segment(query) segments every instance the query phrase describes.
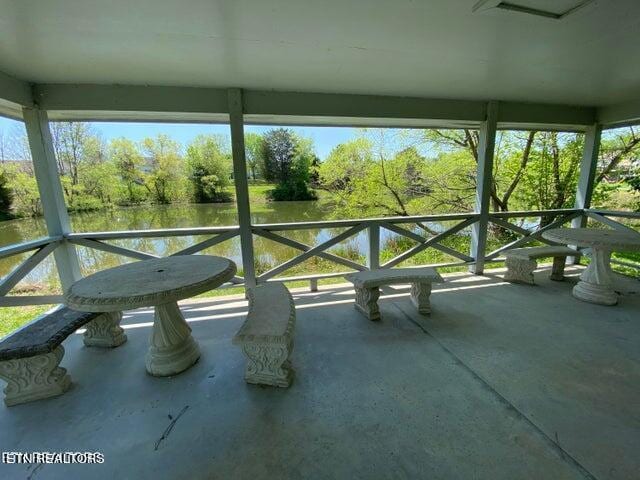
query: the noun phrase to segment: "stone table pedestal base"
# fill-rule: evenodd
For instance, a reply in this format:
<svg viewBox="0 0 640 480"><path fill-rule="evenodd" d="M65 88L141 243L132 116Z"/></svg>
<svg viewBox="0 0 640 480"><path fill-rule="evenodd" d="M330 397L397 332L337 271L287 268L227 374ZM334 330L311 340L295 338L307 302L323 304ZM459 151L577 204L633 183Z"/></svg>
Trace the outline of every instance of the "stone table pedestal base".
<svg viewBox="0 0 640 480"><path fill-rule="evenodd" d="M613 288L612 273L610 266L610 261L611 251L603 249L597 249L593 248L591 256L591 260L588 266L581 274L579 283L573 289L573 296L581 300L596 304L607 305L615 305L618 301L618 297Z"/></svg>
<svg viewBox="0 0 640 480"><path fill-rule="evenodd" d="M155 319L148 352L146 356L146 368L148 373L155 376L169 376L177 374L192 366L201 356L198 345L191 335L191 330L180 311L176 302L155 306Z"/></svg>

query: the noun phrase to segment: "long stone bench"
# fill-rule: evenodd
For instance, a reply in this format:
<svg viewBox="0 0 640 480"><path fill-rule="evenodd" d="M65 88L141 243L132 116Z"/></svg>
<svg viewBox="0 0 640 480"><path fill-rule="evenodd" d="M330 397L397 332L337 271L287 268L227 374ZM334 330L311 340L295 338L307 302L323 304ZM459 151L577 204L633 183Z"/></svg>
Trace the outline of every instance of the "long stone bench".
<svg viewBox="0 0 640 480"><path fill-rule="evenodd" d="M116 347L125 342L127 338L119 324L122 316L120 312L110 313L89 313L74 311L64 306L54 311L43 315L19 329L0 341L0 377L7 382L4 401L7 407L63 394L71 387L71 380L65 369L58 366L64 355L63 341L76 330L86 325L87 329L84 335L85 346Z"/></svg>
<svg viewBox="0 0 640 480"><path fill-rule="evenodd" d="M248 360L245 373L245 379L247 383L286 387L290 386L294 373L290 360L294 344L294 335L296 314L293 300L288 290L282 283L269 283L248 290L249 310L246 320L233 339L233 343L241 346Z"/></svg>
<svg viewBox="0 0 640 480"><path fill-rule="evenodd" d="M355 308L373 321L380 319L380 311L377 303L380 294L379 287L396 284L411 284L411 301L421 314L431 313L430 298L432 283L442 283L443 279L434 268L426 267L416 267L414 268L390 269L382 269L357 272L346 275L345 279L354 284L356 295Z"/></svg>
<svg viewBox="0 0 640 480"><path fill-rule="evenodd" d="M574 256L578 254L575 250L565 246L543 246L539 247L532 247L518 248L505 251L505 255L507 271L504 278L506 281L518 283L531 284L535 284L533 273L537 266L536 259L543 258L553 257L553 262L550 279L556 281L560 281L564 280L564 270L567 256Z"/></svg>

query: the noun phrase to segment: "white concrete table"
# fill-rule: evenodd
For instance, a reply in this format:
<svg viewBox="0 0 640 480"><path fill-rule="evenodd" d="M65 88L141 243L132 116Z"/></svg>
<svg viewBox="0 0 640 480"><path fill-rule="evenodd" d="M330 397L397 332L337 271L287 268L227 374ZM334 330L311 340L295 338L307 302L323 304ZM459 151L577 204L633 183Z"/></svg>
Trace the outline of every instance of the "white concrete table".
<svg viewBox="0 0 640 480"><path fill-rule="evenodd" d="M232 278L236 272L236 265L230 260L219 257L203 255L185 255L165 258L139 261L98 272L74 283L65 295L68 306L76 310L91 312L113 312L112 321L118 324L121 318L121 311L150 306L155 306L155 319L148 352L145 360L147 372L155 376L169 376L182 372L194 364L201 355L198 346L191 334L191 330L180 311L176 301L200 294L217 287Z"/></svg>
<svg viewBox="0 0 640 480"><path fill-rule="evenodd" d="M611 252L616 251L640 251L640 235L618 230L581 228L559 228L548 230L541 235L545 238L555 242L582 247L590 247L592 251L590 263L580 276L580 281L573 289L573 296L581 300L602 305L616 305L618 298L613 286L613 276L610 264Z"/></svg>

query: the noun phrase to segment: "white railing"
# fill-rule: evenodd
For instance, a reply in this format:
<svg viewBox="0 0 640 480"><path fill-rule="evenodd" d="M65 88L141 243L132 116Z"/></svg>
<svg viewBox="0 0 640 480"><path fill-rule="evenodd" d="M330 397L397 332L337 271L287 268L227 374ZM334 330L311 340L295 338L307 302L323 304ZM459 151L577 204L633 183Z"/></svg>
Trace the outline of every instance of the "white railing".
<svg viewBox="0 0 640 480"><path fill-rule="evenodd" d="M584 214L585 218L607 226L614 229L637 235L640 235L640 233L637 228L640 228L640 212L615 211L600 209L585 209ZM640 272L640 265L635 263L628 262L614 258L612 258L611 263L623 266L637 270ZM633 228L618 221L611 219L614 218L633 219L637 220L636 228Z"/></svg>
<svg viewBox="0 0 640 480"><path fill-rule="evenodd" d="M0 306L18 306L44 304L61 303L63 299L61 295L6 296L10 291L27 275L35 268L65 240L61 237L44 237L44 238L12 245L0 248L0 259L21 255L28 252L32 252L30 256L16 267L0 281Z"/></svg>
<svg viewBox="0 0 640 480"><path fill-rule="evenodd" d="M478 215L474 213L463 214L452 214L405 217L393 217L368 219L270 224L258 224L252 226L252 232L256 235L302 251L300 254L258 276L256 282L276 281L315 280L341 276L348 272L341 272L326 274L314 274L292 277L276 277L310 258L316 256L350 268L350 271L374 268L390 268L416 255L429 247L442 251L460 259L463 264L474 260L468 255L443 245L440 242L468 227L477 220ZM418 242L418 244L383 264L380 264L380 230L383 228ZM366 230L368 234L367 261L365 265L326 251L332 247ZM314 247L295 241L274 232L293 230L335 229L337 228L346 229ZM452 222L458 222L453 226L429 238L401 225L412 224L420 228L429 223Z"/></svg>
<svg viewBox="0 0 640 480"><path fill-rule="evenodd" d="M480 217L475 213L454 214L327 221L263 224L255 224L250 227L254 237L260 237L297 250L299 254L273 267L257 276L256 282L309 281L312 289L316 288L319 279L339 277L349 272L378 268L392 268L430 248L453 257L459 261L432 265L441 267L471 265L476 261L470 255L443 244L444 240L456 235L469 235L468 230ZM62 295L9 295L12 289L58 247L65 242L138 260L159 257L155 254L107 243L111 240L180 237L207 237L170 255L196 254L240 235L239 226L224 227L185 228L127 231L71 233L63 237L49 237L0 248L0 259L33 252L0 281L0 306L14 306L59 303L63 300ZM581 216L609 227L640 235L638 231L611 218L640 219L640 213L586 209L545 210L489 213L489 223L520 238L511 238L504 244L485 254L484 262L501 262L503 251L536 242L554 244L541 236L544 231L564 225ZM366 263L362 264L328 250L366 230L367 234ZM381 262L381 233L383 229L393 234L415 241L414 245L386 262ZM346 271L287 276L287 272L312 257L317 257L347 268ZM322 229L342 230L315 246L284 236L281 232ZM238 286L244 284L244 278L236 275L227 286ZM640 270L639 265L614 259L613 262ZM434 231L433 225L440 225L440 230Z"/></svg>

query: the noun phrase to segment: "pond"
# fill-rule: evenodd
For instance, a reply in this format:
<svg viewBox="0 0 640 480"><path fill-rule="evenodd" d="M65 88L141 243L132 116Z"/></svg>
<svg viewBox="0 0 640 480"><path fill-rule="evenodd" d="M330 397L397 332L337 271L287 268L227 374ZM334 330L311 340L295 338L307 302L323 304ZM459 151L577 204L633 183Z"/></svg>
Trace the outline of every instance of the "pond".
<svg viewBox="0 0 640 480"><path fill-rule="evenodd" d="M237 212L234 204L176 204L176 205L121 207L101 211L71 214L72 229L76 232L85 232L237 225ZM252 205L252 223L280 223L318 221L331 219L332 208L321 202L273 202ZM207 238L203 236L133 239L109 241L114 244L162 256L170 254ZM47 235L43 218L28 218L0 222L0 244L5 245L31 240ZM294 256L300 251L260 237L253 237L257 272L261 273ZM16 287L18 291L52 292L59 290L53 259L49 257ZM133 260L121 256L82 247L77 248L84 275L85 274ZM353 260L363 262L366 255L367 233L363 231L350 239L333 247L331 251ZM310 229L306 230L278 232L284 236L311 245L323 242L343 229ZM313 257L287 272L285 276L316 272L335 272L344 271L346 267ZM220 255L233 259L242 270L239 238L236 237L206 250L205 253ZM0 260L0 275L4 276L30 253L26 253L21 256ZM382 229L381 234L381 246L402 242L395 234Z"/></svg>

